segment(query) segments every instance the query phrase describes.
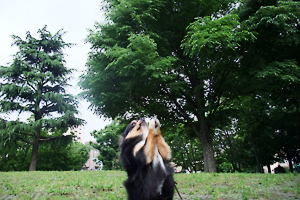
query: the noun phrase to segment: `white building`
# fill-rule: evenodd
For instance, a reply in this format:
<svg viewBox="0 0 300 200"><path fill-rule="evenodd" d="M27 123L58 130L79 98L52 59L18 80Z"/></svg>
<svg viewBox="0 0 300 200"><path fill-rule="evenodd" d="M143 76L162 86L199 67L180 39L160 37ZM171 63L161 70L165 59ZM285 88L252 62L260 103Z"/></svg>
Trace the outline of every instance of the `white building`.
<svg viewBox="0 0 300 200"><path fill-rule="evenodd" d="M85 144L84 135L84 127L85 126L82 125L78 126L74 128L69 128L67 132L63 135L71 135L71 133L73 133L75 137L74 140L83 144Z"/></svg>
<svg viewBox="0 0 300 200"><path fill-rule="evenodd" d="M98 157L100 154L99 150L92 148L92 149L89 154L90 156L88 160L84 166L81 168L84 170L95 170L99 169L100 165L98 159ZM81 143L85 145L89 145L90 141L85 142L84 133L84 126L81 125L74 128L69 128L67 132L63 135L69 135L74 134L74 141L80 142ZM93 141L91 142L95 143L97 142Z"/></svg>
<svg viewBox="0 0 300 200"><path fill-rule="evenodd" d="M100 162L98 161L98 157L100 154L99 150L93 148L90 152L89 154L90 156L88 160L84 166L81 168L84 170L96 170L100 168L101 168ZM89 142L85 142L85 145L89 145ZM97 142L93 141L91 142L95 143Z"/></svg>

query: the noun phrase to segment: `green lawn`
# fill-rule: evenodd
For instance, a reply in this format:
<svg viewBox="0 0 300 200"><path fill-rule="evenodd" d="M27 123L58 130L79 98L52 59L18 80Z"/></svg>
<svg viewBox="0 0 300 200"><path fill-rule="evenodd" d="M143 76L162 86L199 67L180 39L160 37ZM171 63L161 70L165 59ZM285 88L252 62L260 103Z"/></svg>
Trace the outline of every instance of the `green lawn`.
<svg viewBox="0 0 300 200"><path fill-rule="evenodd" d="M126 199L126 191L122 184L126 177L125 172L113 171L85 171L77 172L73 171L67 172L0 172L0 200L5 199L61 199ZM250 199L300 199L300 175L292 174L281 174L277 175L271 174L245 174L241 173L229 174L202 174L175 174L175 180L178 184L177 186L182 197L187 200L194 199ZM173 199L179 199L177 193Z"/></svg>

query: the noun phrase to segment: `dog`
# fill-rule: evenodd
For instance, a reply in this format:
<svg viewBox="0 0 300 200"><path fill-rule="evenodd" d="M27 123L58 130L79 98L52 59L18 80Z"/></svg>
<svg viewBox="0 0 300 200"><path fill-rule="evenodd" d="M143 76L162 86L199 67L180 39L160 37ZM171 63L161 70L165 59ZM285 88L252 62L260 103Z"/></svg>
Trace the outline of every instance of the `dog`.
<svg viewBox="0 0 300 200"><path fill-rule="evenodd" d="M170 148L161 135L160 128L160 123L158 119L154 118L149 122L149 127L144 119L134 120L127 126L121 137L120 149L121 148L120 158L123 166L128 175L128 179L124 183L128 196L128 200L172 200L173 198L175 186L173 176L173 169L167 165L171 158L171 150Z"/></svg>

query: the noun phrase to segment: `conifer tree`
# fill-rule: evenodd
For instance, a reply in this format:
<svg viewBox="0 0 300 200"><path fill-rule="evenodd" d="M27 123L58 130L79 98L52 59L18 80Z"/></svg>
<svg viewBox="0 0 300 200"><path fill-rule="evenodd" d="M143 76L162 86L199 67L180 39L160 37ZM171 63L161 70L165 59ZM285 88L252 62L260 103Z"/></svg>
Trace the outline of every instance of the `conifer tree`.
<svg viewBox="0 0 300 200"><path fill-rule="evenodd" d="M68 84L69 76L73 71L66 68L63 52L64 48L72 46L72 43L66 43L61 39L64 33L61 29L54 35L47 31L47 25L43 29L38 29L39 39L34 38L28 31L26 34L26 39L24 40L17 36L13 35L14 45L18 46L19 50L14 56L13 60L9 66L0 66L1 85L0 90L0 111L4 113L16 111L20 113L25 112L32 114L33 119L26 123L18 120L7 122L4 129L0 133L3 142L17 138L22 138L23 141L32 145L32 156L29 171L35 171L37 166L39 146L40 142L49 141L57 141L62 142L71 141L72 136L66 137L61 134L69 127L80 125L83 121L75 116L77 113L77 103L73 97L65 92L65 88ZM60 132L60 135L51 135L50 132ZM53 114L58 117L54 118Z"/></svg>

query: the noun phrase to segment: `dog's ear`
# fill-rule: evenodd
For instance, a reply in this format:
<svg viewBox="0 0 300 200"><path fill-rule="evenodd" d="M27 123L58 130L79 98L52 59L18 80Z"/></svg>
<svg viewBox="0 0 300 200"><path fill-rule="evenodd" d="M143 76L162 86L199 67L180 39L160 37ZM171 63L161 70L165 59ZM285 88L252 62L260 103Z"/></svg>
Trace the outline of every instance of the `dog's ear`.
<svg viewBox="0 0 300 200"><path fill-rule="evenodd" d="M130 121L132 122L128 124L125 130L122 134L119 139L119 145L120 147L123 141L127 136L130 131L136 126L137 122L137 120L132 120L134 121Z"/></svg>
<svg viewBox="0 0 300 200"><path fill-rule="evenodd" d="M132 121L132 122L128 124L125 130L122 134L121 136L124 138L122 139L126 138L126 137L131 130L136 126L137 121L135 120Z"/></svg>

